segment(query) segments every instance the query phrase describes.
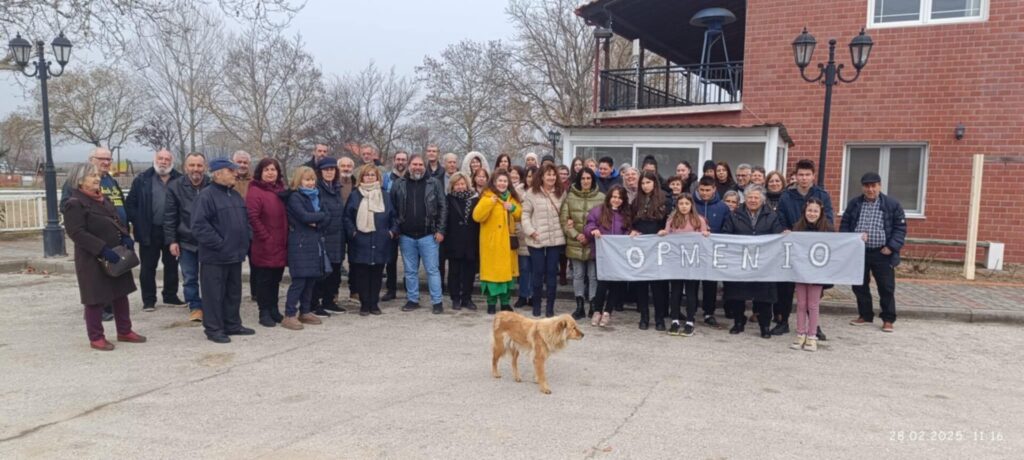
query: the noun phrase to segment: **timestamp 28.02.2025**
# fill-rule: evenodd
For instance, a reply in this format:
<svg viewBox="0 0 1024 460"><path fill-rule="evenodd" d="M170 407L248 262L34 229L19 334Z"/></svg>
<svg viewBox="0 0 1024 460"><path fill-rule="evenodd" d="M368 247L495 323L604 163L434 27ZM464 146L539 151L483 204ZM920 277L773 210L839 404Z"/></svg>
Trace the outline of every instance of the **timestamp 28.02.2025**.
<svg viewBox="0 0 1024 460"><path fill-rule="evenodd" d="M889 433L889 442L896 442L1000 442L1004 440L1005 436L1001 431L983 430L891 430Z"/></svg>

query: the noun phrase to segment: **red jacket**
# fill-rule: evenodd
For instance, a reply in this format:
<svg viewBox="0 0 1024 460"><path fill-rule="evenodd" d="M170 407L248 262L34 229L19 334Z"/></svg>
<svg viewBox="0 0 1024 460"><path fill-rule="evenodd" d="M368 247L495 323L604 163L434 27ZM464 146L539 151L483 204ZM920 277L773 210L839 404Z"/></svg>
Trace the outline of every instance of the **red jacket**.
<svg viewBox="0 0 1024 460"><path fill-rule="evenodd" d="M250 224L253 231L253 238L250 253L250 259L254 267L267 268L281 268L287 266L287 251L288 225L286 209L284 201L279 197L278 193L284 191L283 183L279 181L273 184L268 184L261 181L252 181L246 199L246 205Z"/></svg>

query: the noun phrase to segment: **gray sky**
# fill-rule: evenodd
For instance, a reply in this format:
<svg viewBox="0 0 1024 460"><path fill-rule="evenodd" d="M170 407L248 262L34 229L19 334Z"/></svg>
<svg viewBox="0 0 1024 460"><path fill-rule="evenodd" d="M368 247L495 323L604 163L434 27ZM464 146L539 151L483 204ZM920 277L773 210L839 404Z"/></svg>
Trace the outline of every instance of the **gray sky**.
<svg viewBox="0 0 1024 460"><path fill-rule="evenodd" d="M359 71L371 61L384 70L394 66L399 74L412 74L425 55L436 55L447 45L465 39L477 40L508 39L514 31L503 13L507 0L459 0L403 1L309 0L306 6L293 20L287 34L301 33L307 49L315 58L325 73L338 75ZM33 102L27 99L15 78L24 82L27 77L4 72L0 77L0 118L19 107L30 107ZM74 161L89 148L81 145L61 145L54 149L55 161ZM122 153L130 159L149 160L151 154L142 148L127 146ZM76 48L68 67L74 68L76 61L84 53L92 57L95 53ZM5 45L11 37L0 37ZM43 37L48 43L53 37Z"/></svg>

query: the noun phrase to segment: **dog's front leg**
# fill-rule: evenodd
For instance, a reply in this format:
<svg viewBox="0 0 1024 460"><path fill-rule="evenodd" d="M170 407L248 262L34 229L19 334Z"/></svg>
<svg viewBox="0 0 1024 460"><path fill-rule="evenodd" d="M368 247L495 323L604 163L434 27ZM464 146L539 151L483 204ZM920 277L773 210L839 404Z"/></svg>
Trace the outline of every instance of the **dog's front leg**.
<svg viewBox="0 0 1024 460"><path fill-rule="evenodd" d="M519 370L518 365L518 359L520 352L515 348L511 348L511 359L514 381L516 382L520 382L522 381Z"/></svg>
<svg viewBox="0 0 1024 460"><path fill-rule="evenodd" d="M535 373L541 392L545 394L550 394L551 392L546 379L545 370L546 350L539 346L538 345L535 349L534 363Z"/></svg>

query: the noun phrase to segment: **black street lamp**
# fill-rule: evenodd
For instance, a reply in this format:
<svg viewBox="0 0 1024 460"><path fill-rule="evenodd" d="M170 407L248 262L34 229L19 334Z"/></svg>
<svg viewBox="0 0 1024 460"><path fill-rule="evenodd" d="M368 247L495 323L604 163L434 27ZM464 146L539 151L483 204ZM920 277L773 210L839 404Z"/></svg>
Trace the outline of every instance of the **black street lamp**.
<svg viewBox="0 0 1024 460"><path fill-rule="evenodd" d="M835 57L836 39L829 39L829 56L827 64L818 63L819 75L813 79L806 76L805 71L811 60L817 42L805 27L802 32L792 43L795 61L804 80L813 83L821 81L826 88L817 181L819 187L824 187L825 168L831 105L832 87L840 82L851 83L857 80L863 67L866 66L873 44L871 39L862 28L858 36L851 40L849 46L852 64L857 72L852 78L846 79L841 74L844 64L835 65Z"/></svg>
<svg viewBox="0 0 1024 460"><path fill-rule="evenodd" d="M44 175L47 215L47 222L43 231L44 257L66 256L64 234L59 222L57 203L56 174L52 156L50 125L48 105L47 79L62 75L71 53L72 45L62 32L52 42L53 53L60 67L60 72L51 72L50 62L46 60L43 41L39 40L35 42L37 60L31 64L36 68L30 73L26 71L32 50L32 44L18 34L8 43L16 63L26 76L39 78L41 86L44 143L46 159Z"/></svg>
<svg viewBox="0 0 1024 460"><path fill-rule="evenodd" d="M551 130L547 132L548 138L551 143L552 152L552 156L556 158L556 164L560 163L557 158L557 144L560 142L561 134L559 131Z"/></svg>

